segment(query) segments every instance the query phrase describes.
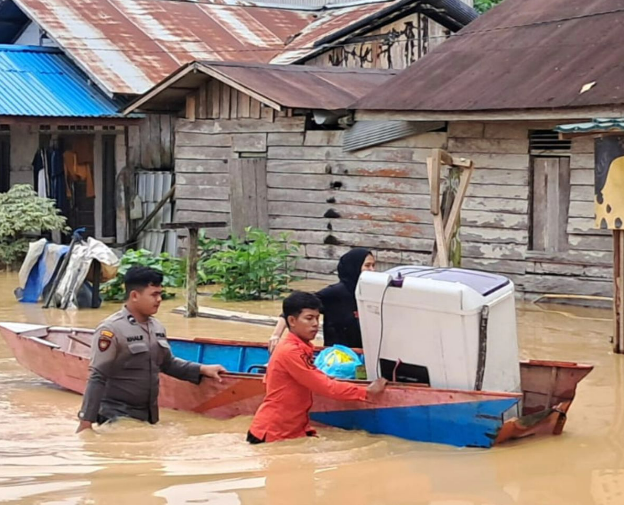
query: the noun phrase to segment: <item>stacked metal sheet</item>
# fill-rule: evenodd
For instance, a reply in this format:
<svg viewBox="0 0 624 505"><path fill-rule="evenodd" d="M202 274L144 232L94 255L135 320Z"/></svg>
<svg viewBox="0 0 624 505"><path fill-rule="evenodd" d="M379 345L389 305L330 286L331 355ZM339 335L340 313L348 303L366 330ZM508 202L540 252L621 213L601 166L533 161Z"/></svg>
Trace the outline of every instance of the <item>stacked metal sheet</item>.
<svg viewBox="0 0 624 505"><path fill-rule="evenodd" d="M173 218L174 204L169 200L151 221L144 232L139 236L138 248L149 250L156 254L163 252L175 254L177 247L177 232L170 230L162 230L160 227L162 223L171 223ZM173 181L173 172L162 172L140 171L137 175L137 193L141 200L143 220L149 215L172 187Z"/></svg>

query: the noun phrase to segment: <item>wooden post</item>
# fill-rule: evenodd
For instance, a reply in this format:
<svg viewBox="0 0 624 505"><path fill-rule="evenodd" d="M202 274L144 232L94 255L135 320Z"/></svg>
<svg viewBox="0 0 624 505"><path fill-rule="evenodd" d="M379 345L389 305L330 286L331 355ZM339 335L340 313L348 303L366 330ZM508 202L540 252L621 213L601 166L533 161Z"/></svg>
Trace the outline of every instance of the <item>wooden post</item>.
<svg viewBox="0 0 624 505"><path fill-rule="evenodd" d="M198 306L197 305L197 259L198 253L197 249L198 243L198 228L189 228L189 237L187 261L187 317L197 317Z"/></svg>
<svg viewBox="0 0 624 505"><path fill-rule="evenodd" d="M172 230L187 229L189 232L189 240L187 256L187 278L186 280L187 292L186 317L192 318L197 317L198 313L197 296L197 280L198 234L200 229L209 228L223 228L227 227L227 222L182 222L178 223L165 223L161 225L161 229Z"/></svg>
<svg viewBox="0 0 624 505"><path fill-rule="evenodd" d="M431 195L431 211L433 215L433 220L437 251L433 259L433 266L448 267L448 253L444 236L444 226L443 217L440 211L440 182L441 158L438 151L438 153L427 159L427 166Z"/></svg>
<svg viewBox="0 0 624 505"><path fill-rule="evenodd" d="M433 218L435 237L434 249L432 255L432 262L435 267L461 266L461 244L458 237L460 212L465 198L474 167L472 161L462 158L454 158L448 153L439 149L433 149L431 157L427 157L427 168L431 194L431 211ZM442 164L450 167L449 175L447 179L447 184L442 201L444 208L440 209L440 182Z"/></svg>
<svg viewBox="0 0 624 505"><path fill-rule="evenodd" d="M613 230L613 245L614 259L613 264L614 268L613 321L614 325L613 340L613 352L619 354L624 353L624 258L624 231L620 230Z"/></svg>

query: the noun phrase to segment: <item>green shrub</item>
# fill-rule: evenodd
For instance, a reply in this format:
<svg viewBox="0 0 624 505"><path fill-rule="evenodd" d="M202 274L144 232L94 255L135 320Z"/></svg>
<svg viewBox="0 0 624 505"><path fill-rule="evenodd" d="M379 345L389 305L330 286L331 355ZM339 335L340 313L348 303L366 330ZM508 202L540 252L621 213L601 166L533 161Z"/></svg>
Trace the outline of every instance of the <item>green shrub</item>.
<svg viewBox="0 0 624 505"><path fill-rule="evenodd" d="M256 300L266 298L272 299L287 291L300 244L289 239L288 234L282 234L276 239L259 229L246 228L244 239L232 238L220 241L207 241L206 246L210 248L211 257L205 256L201 261L202 274L208 281L222 286L217 295L226 300Z"/></svg>
<svg viewBox="0 0 624 505"><path fill-rule="evenodd" d="M116 277L101 286L101 292L103 300L112 301L123 301L125 298L125 291L123 279L127 271L134 266L143 266L150 267L163 274L163 288L174 288L183 286L185 278L184 262L181 259L170 256L167 252L154 257L153 253L147 250L142 249L140 250L128 250L123 256L120 261L120 265ZM163 299L172 298L175 294L164 290L163 295Z"/></svg>
<svg viewBox="0 0 624 505"><path fill-rule="evenodd" d="M14 266L22 261L28 250L28 245L31 240L23 235L30 233L39 234L46 231L69 231L66 225L67 219L60 214L60 210L56 208L54 200L38 196L30 185L15 185L7 193L0 193L0 265Z"/></svg>

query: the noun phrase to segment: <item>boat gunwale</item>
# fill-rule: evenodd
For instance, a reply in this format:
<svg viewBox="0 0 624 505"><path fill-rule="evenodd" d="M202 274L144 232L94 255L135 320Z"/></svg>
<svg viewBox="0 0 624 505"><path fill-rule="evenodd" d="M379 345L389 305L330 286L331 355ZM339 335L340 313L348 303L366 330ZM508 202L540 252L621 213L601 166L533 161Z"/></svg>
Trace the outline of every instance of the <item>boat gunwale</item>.
<svg viewBox="0 0 624 505"><path fill-rule="evenodd" d="M416 390L431 393L435 393L458 394L479 397L489 397L501 399L517 399L518 401L523 397L523 393L487 391L478 391L451 389L433 388L427 385L421 384L400 383L388 381L388 386L394 390ZM68 356L82 360L88 360L90 358L69 352L60 348L49 348L37 340L42 337L35 338L12 331L5 327L0 322L0 327L18 337L28 340L41 347L45 347L52 352L58 352ZM265 375L261 374L239 372L226 372L221 376L224 378L261 380ZM248 342L233 340L220 340L204 339L209 343L217 343L217 345L228 345L247 346ZM373 381L359 380L354 380L336 379L342 382L351 383L358 385L367 385ZM72 328L62 327L49 327L49 329L54 328L56 332L60 329L65 330L65 333L71 333ZM188 339L170 338L174 340L188 342L195 342ZM89 331L93 333L94 329Z"/></svg>
<svg viewBox="0 0 624 505"><path fill-rule="evenodd" d="M268 342L261 342L247 341L235 339L226 339L206 337L199 337L189 338L173 336L167 336L167 339L182 342L203 344L201 343L206 343L214 345L231 346L242 346L260 348L268 348ZM547 366L563 368L578 369L586 369L593 370L594 364L562 361L556 360L528 359L526 360L518 360L521 365ZM57 326L36 325L32 325L52 331L69 333L74 332L91 333L95 333L95 329ZM322 350L326 348L325 346L314 346L314 350ZM5 327L7 330L19 335L28 331L20 332L15 332ZM354 352L363 351L359 348L353 348ZM0 322L0 327L2 327L4 322ZM22 323L26 325L31 323Z"/></svg>

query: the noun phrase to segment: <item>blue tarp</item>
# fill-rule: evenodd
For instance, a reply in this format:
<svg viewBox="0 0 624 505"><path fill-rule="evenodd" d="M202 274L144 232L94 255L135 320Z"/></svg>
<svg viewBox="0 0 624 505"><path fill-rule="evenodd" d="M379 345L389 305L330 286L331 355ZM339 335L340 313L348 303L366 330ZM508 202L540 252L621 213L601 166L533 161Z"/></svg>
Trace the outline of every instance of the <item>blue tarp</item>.
<svg viewBox="0 0 624 505"><path fill-rule="evenodd" d="M39 241L31 244L28 255L20 272L21 285L18 289L18 299L24 303L39 303L46 285L52 280L55 272L70 247L66 245L49 244L43 239ZM33 266L33 261L36 261ZM24 283L24 276L26 279Z"/></svg>

